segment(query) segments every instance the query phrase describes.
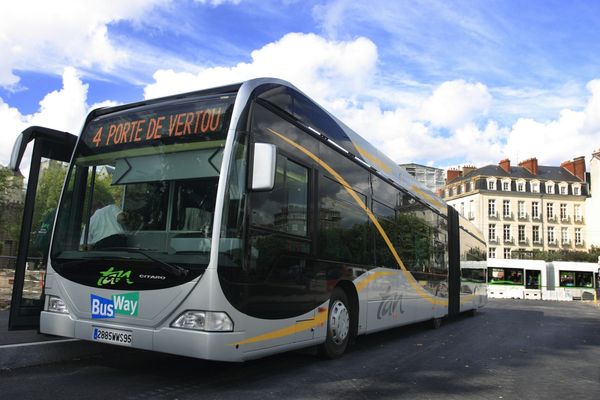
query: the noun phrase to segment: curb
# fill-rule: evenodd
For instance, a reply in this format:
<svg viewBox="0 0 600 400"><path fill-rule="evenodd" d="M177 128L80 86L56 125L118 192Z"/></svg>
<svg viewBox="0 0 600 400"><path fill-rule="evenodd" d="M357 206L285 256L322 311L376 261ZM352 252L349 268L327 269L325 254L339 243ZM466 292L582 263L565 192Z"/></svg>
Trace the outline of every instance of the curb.
<svg viewBox="0 0 600 400"><path fill-rule="evenodd" d="M28 343L5 345L0 346L0 369L12 369L52 363L69 360L82 357L87 357L96 354L106 352L107 348L105 345L77 339L64 339L60 340Z"/></svg>

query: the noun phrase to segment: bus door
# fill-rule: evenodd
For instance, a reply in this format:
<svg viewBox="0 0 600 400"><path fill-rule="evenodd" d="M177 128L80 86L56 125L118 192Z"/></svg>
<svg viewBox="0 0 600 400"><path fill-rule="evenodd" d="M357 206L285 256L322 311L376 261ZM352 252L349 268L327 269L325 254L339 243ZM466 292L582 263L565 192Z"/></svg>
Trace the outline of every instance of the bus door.
<svg viewBox="0 0 600 400"><path fill-rule="evenodd" d="M10 167L13 171L17 172L29 143L33 146L29 168L21 228L19 238L9 318L9 330L39 328L39 316L43 307L44 297L45 274L52 228L54 223L54 218L67 169L66 164L70 159L74 149L77 137L69 133L41 127L34 126L23 131L16 140L11 156Z"/></svg>

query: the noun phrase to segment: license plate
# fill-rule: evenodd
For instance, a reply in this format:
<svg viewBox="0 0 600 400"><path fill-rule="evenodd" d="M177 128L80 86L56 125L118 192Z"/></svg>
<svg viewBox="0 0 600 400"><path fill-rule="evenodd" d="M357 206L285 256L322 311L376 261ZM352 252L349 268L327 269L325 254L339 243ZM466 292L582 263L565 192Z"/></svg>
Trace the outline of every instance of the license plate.
<svg viewBox="0 0 600 400"><path fill-rule="evenodd" d="M132 333L128 331L96 327L93 327L93 340L101 342L116 344L126 346L132 346Z"/></svg>

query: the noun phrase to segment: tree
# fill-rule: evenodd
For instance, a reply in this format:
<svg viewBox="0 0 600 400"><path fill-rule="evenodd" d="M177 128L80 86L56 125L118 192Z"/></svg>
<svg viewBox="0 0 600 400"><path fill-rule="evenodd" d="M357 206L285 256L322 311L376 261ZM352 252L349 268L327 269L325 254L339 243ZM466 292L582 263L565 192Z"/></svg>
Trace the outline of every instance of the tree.
<svg viewBox="0 0 600 400"><path fill-rule="evenodd" d="M0 254L12 255L17 243L20 230L22 216L24 195L23 184L23 177L19 174L15 174L7 167L0 165ZM4 246L5 242L11 242L15 245L11 249Z"/></svg>

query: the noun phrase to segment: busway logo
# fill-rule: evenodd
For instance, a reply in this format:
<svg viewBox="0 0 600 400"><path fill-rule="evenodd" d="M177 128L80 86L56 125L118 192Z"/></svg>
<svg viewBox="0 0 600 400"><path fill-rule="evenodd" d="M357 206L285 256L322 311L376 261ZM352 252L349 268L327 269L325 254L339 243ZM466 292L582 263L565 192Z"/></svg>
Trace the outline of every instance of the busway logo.
<svg viewBox="0 0 600 400"><path fill-rule="evenodd" d="M108 318L115 318L116 313L129 316L137 316L139 309L139 292L134 292L132 293L114 295L109 299L92 294L90 296L90 302L91 314L93 319Z"/></svg>

